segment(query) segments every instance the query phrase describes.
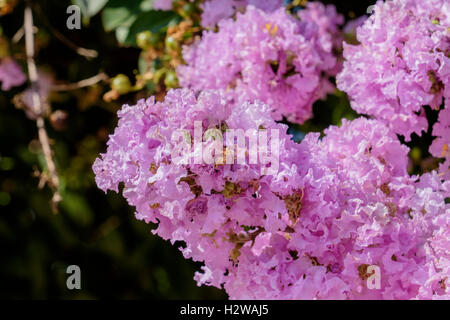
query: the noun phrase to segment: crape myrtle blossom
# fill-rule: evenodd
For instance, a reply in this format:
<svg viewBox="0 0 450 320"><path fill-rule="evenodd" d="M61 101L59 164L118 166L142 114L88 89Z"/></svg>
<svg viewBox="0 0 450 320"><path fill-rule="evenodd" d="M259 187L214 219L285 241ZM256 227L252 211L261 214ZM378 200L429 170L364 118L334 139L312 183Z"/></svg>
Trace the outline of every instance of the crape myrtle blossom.
<svg viewBox="0 0 450 320"><path fill-rule="evenodd" d="M224 89L234 94L237 100L244 101L259 100L271 106L274 119L279 120L284 116L290 121L302 123L312 116L312 103L334 90L328 78L337 72L337 59L333 53L337 28L343 21L342 16L338 15L333 7L326 7L318 3L310 3L306 9L299 12L301 19L297 19L287 13L284 8L268 13L249 5L244 13L237 13L236 18L221 20L218 24L218 32L204 31L201 40L183 48L183 55L186 65L180 65L177 70L181 86L195 90L216 89Z"/></svg>
<svg viewBox="0 0 450 320"><path fill-rule="evenodd" d="M236 13L245 11L247 5L251 5L267 12L272 12L284 6L283 0L207 0L200 4L200 7L202 11L201 22L202 27L207 28L213 28L220 20L230 18ZM155 0L152 7L156 10L162 10L166 11L172 9L173 0Z"/></svg>
<svg viewBox="0 0 450 320"><path fill-rule="evenodd" d="M450 180L450 97L446 99L446 105L445 109L441 110L438 117L438 121L433 127L433 136L436 137L432 144L430 148L430 153L434 156L438 158L443 158L444 162L440 166L440 173L444 179Z"/></svg>
<svg viewBox="0 0 450 320"><path fill-rule="evenodd" d="M344 17L338 13L334 5L325 5L320 2L306 2L306 8L297 12L297 15L302 22L314 24L317 26L319 35L317 40L321 42L323 47L326 48L332 43L334 49L341 49L342 43L342 35L339 28L344 24Z"/></svg>
<svg viewBox="0 0 450 320"><path fill-rule="evenodd" d="M385 2L379 1L374 7L374 12L357 32L358 46L344 44L344 55L345 61L343 70L337 77L338 88L349 94L352 106L359 113L366 114L383 121L395 132L404 136L408 141L412 132L419 134L428 127L423 106L438 108L443 104L443 97L450 97L449 81L450 77L450 40L449 36L450 18L450 3L446 0L423 1L419 0L394 0Z"/></svg>
<svg viewBox="0 0 450 320"><path fill-rule="evenodd" d="M173 9L172 8L172 4L173 0L154 0L152 4L154 9L157 10L161 10L165 11Z"/></svg>
<svg viewBox="0 0 450 320"><path fill-rule="evenodd" d="M214 27L220 20L230 18L237 12L245 11L246 5L251 5L262 10L266 12L272 12L282 7L283 5L283 0L209 0L204 2L201 6L202 12L201 20L202 27Z"/></svg>
<svg viewBox="0 0 450 320"><path fill-rule="evenodd" d="M232 17L238 8L245 7L244 1L224 0L210 0L205 2L201 4L202 13L201 20L201 25L206 28L207 27L214 27L220 20Z"/></svg>
<svg viewBox="0 0 450 320"><path fill-rule="evenodd" d="M172 163L176 165L201 164L215 164L219 165L228 164L235 165L256 164L261 163L260 175L270 175L278 173L279 165L279 129L270 129L270 139L266 128L250 128L244 131L243 129L217 128L209 128L203 134L203 122L198 120L194 121L193 138L190 130L185 129L172 132L172 141L178 143L177 148L174 149L171 155ZM209 142L204 146L204 140ZM248 148L246 141L248 137ZM267 145L270 140L270 146Z"/></svg>
<svg viewBox="0 0 450 320"><path fill-rule="evenodd" d="M21 86L26 81L26 77L18 63L11 58L7 57L0 59L0 81L2 82L1 91L9 91L13 87L17 86Z"/></svg>
<svg viewBox="0 0 450 320"><path fill-rule="evenodd" d="M94 169L98 186L105 191L109 189L117 191L119 184L123 183L123 194L130 204L136 207L138 219L158 223L157 234L172 241L183 240L186 244L183 253L186 258L202 261L213 270L216 276L204 281L217 287L226 280L225 272L238 262L241 247L251 242L264 230L271 232L285 230L296 214L301 195L295 176L297 166L294 149L298 147L286 133L287 127L272 120L267 106L259 102L236 104L227 96L218 92L201 92L198 97L191 91L183 89L169 91L164 102L155 103L153 98L139 101L136 106L124 106L119 113L120 120L117 128L109 140L107 153L95 161ZM221 165L195 164L180 165L172 162L172 155L178 141L172 141L172 134L177 128L191 132L186 138L194 137L194 121L203 122L203 129L215 128L220 130L256 128L260 130L279 129L279 171L272 175L261 175L261 164L225 164ZM205 146L212 141L205 139Z"/></svg>
<svg viewBox="0 0 450 320"><path fill-rule="evenodd" d="M345 45L345 66L338 78L339 87L348 93L356 111L369 115L374 119L343 120L341 127L329 127L323 134L309 132L300 144L295 144L285 132L287 127L274 121L285 117L291 121L303 122L311 116L311 104L332 89L328 80L340 67L334 53L343 40L338 27L344 22L333 7L311 2L294 18L283 10L260 9L250 5L232 18L220 17L217 32L205 31L200 41L183 49L184 64L177 71L183 89L169 91L163 102L155 102L154 98L139 101L136 106L122 106L118 126L108 142L108 150L93 164L97 184L103 191L123 189L123 195L136 210L136 218L157 224L154 233L171 242L183 241L183 256L205 264L194 277L199 285L210 285L225 289L231 299L450 299L450 216L449 143L449 5L446 0L377 2L373 14L361 27L362 19L347 27L345 31L357 30L358 46ZM444 159L439 169L416 177L407 173L408 149L397 137L426 129L427 124L423 108L427 105L440 110L430 151L436 157ZM234 13L237 1L208 1L203 5L230 6ZM367 282L373 275L372 270L379 270L379 287L370 287ZM245 136L233 135L240 130Z"/></svg>
<svg viewBox="0 0 450 320"><path fill-rule="evenodd" d="M445 204L445 197L449 195L449 182L443 184L441 179L435 172L424 175L419 181L417 177L409 177L405 171L408 149L400 144L396 136L381 122L361 118L352 122L344 121L342 128L332 127L325 131L326 136L320 141L319 134L308 134L299 147L299 169L296 180L300 181L303 194L299 215L287 233L273 233L265 232L259 235L253 246L246 246L242 249L238 267L229 274L224 286L231 298L242 299L437 299L450 298L449 283L449 231L450 206ZM366 283L369 276L369 267L375 265L381 269L381 289L369 289ZM206 266L205 278L214 277L214 271Z"/></svg>
<svg viewBox="0 0 450 320"><path fill-rule="evenodd" d="M356 35L357 31L358 28L362 26L367 19L369 17L364 15L355 19L351 20L347 23L345 25L343 29L344 34L352 34Z"/></svg>
<svg viewBox="0 0 450 320"><path fill-rule="evenodd" d="M136 209L136 218L158 224L155 233L171 242L182 241L186 244L181 250L186 258L204 262L204 268L194 276L199 285L223 286L232 299L376 299L449 298L448 230L450 209L444 198L450 195L450 182L443 183L436 171L419 177L410 177L406 172L408 148L401 145L396 137L383 122L361 118L352 122L344 121L341 127L329 127L321 140L318 133L308 134L301 144L294 144L285 133L286 127L273 121L269 107L261 102L238 102L233 96L215 91L206 91L197 95L188 89L170 90L164 102L156 103L153 98L139 101L136 106L124 106L119 112L119 125L109 140L107 152L94 163L97 184L102 190L118 190L123 183L123 195ZM195 134L194 121L202 122L203 129L217 129L225 134L230 128L280 129L279 171L272 175L260 175L261 164L174 164L172 156L177 144L172 135L175 129L184 129L189 142ZM368 269L373 264L381 269L381 289L367 289ZM213 141L204 136L205 147Z"/></svg>

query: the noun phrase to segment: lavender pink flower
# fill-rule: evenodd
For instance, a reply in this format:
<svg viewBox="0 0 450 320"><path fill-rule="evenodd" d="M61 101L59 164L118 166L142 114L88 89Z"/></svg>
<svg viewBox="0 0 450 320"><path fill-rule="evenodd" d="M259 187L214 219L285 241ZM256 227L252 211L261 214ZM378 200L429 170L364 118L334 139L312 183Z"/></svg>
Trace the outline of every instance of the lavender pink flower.
<svg viewBox="0 0 450 320"><path fill-rule="evenodd" d="M154 233L172 242L181 241L186 244L181 249L184 256L204 264L194 277L198 284L224 288L231 299L450 299L450 218L449 143L450 131L449 40L450 4L444 0L397 0L377 3L374 14L360 27L361 20L347 26L347 31L356 29L359 45L344 45L345 65L338 77L338 87L348 93L354 109L371 117L342 122L340 127L331 126L322 134L309 132L300 144L295 144L286 133L287 126L274 122L284 117L292 121L303 122L311 116L312 103L332 89L328 77L337 74L340 65L333 53L343 42L339 27L344 22L333 6L311 3L294 18L281 9L246 7L245 12L235 14L239 1L211 1L204 3L204 23L218 24L218 32L205 31L200 41L184 49L183 56L187 64L176 70L184 89L170 90L162 103L152 98L140 101L134 106L125 105L119 112L119 124L108 142L107 151L96 160L93 167L99 188L118 192L121 185L123 195L136 210L136 218L157 224ZM197 124L201 130L212 130L216 135L205 136L200 142L202 148L211 147L221 137L228 137L231 130L277 131L279 145L276 172L265 175L269 163L212 163L183 161L199 156L200 149L196 148ZM437 122L432 129L434 140L429 151L436 157L443 159L439 170L411 177L407 171L409 148L399 142L397 133L407 137L428 127L423 108L427 105L440 110ZM367 283L374 275L373 270L379 270L379 286L372 287ZM231 151L220 146L215 155L227 157ZM248 143L257 136L250 134L243 140ZM250 151L246 149L244 159L251 159ZM182 130L175 141L173 134Z"/></svg>
<svg viewBox="0 0 450 320"><path fill-rule="evenodd" d="M11 58L8 57L0 59L0 80L2 83L2 88L1 86L2 91L9 91L13 87L17 86L21 86L26 80L26 75L22 72L21 67Z"/></svg>
<svg viewBox="0 0 450 320"><path fill-rule="evenodd" d="M166 240L186 242L182 250L184 257L205 263L195 278L200 285L224 286L231 299L376 299L449 298L448 279L449 275L447 231L450 204L444 203L450 192L450 186L435 171L420 177L411 177L406 173L408 148L401 145L396 136L383 122L361 118L352 122L344 121L341 127L329 127L322 138L316 133L308 134L301 144L294 144L285 133L286 127L273 122L269 106L258 102L242 103L221 92L205 91L197 95L188 89L169 91L164 103L155 103L154 99L142 100L135 106L124 106L119 113L119 124L108 143L108 150L94 164L97 184L101 189L118 191L119 184L123 184L123 195L136 209L136 218L159 225L154 232ZM270 176L260 174L260 165L175 164L172 154L176 144L171 138L173 131L180 128L187 130L182 139L190 139L194 134L193 121L199 121L204 129L215 128L220 130L258 128L281 130L279 172ZM377 265L381 271L381 288L369 289L366 282L370 275L368 266Z"/></svg>
<svg viewBox="0 0 450 320"><path fill-rule="evenodd" d="M445 109L441 110L439 114L438 121L433 128L433 136L436 137L431 146L430 151L432 155L438 158L443 158L444 162L440 166L440 170L441 174L445 179L450 180L450 102L449 97L446 101L446 105Z"/></svg>
<svg viewBox="0 0 450 320"><path fill-rule="evenodd" d="M357 36L360 45L344 44L344 53L345 61L343 70L337 77L338 87L349 95L353 107L357 112L369 115L383 121L391 127L393 131L404 136L408 141L412 132L419 134L428 127L423 106L440 107L444 96L449 97L450 63L450 43L447 30L450 26L450 4L444 0L425 1L415 0L396 0L383 2L379 1L375 6L373 15L358 29Z"/></svg>
<svg viewBox="0 0 450 320"><path fill-rule="evenodd" d="M221 20L218 25L219 32L205 31L200 41L183 49L183 57L187 64L178 68L177 72L181 85L195 90L216 89L225 89L235 95L238 100L243 101L259 100L271 106L274 119L279 120L284 116L289 120L301 123L311 117L313 103L334 89L328 78L337 72L337 60L333 52L338 38L338 27L343 21L332 6L326 7L318 3L310 3L306 9L300 12L300 21L286 13L284 8L268 13L249 5L244 14L238 13L235 19Z"/></svg>
<svg viewBox="0 0 450 320"><path fill-rule="evenodd" d="M157 0L153 1L153 8L156 10L161 10L165 11L173 9L172 8L172 4L173 0Z"/></svg>

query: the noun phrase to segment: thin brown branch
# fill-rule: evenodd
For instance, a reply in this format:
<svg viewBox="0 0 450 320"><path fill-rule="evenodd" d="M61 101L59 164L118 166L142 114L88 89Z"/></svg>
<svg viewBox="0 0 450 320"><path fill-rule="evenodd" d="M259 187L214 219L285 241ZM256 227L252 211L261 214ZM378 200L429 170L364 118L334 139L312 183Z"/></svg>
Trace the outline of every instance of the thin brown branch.
<svg viewBox="0 0 450 320"><path fill-rule="evenodd" d="M104 73L100 73L92 77L79 81L75 83L63 84L57 85L53 85L51 88L52 91L68 91L75 90L86 87L91 86L102 81L106 81L110 78Z"/></svg>
<svg viewBox="0 0 450 320"><path fill-rule="evenodd" d="M39 16L55 37L68 47L76 52L76 53L89 59L98 57L98 52L95 50L91 49L87 49L79 46L73 42L65 36L58 30L52 26L46 17L42 12L41 8L37 5L36 4L35 8Z"/></svg>
<svg viewBox="0 0 450 320"><path fill-rule="evenodd" d="M22 26L15 34L12 39L13 44L14 43L17 43L23 38L24 34L24 27ZM33 32L36 34L38 31L38 27L37 29L34 25L33 28Z"/></svg>
<svg viewBox="0 0 450 320"><path fill-rule="evenodd" d="M34 111L38 116L36 120L38 131L39 140L43 151L48 171L47 181L53 190L52 205L52 209L56 214L58 204L61 200L61 197L59 193L59 178L57 174L56 167L54 162L47 132L45 128L45 122L43 116L43 108L38 90L38 75L34 57L34 45L33 22L33 17L31 7L27 3L24 14L24 23L25 39L27 59L28 72L32 90L33 107Z"/></svg>
<svg viewBox="0 0 450 320"><path fill-rule="evenodd" d="M67 38L60 32L49 24L47 24L47 26L56 38L58 39L64 44L68 47L73 50L78 54L87 58L95 58L98 56L98 52L96 50L83 48L77 45L73 42Z"/></svg>

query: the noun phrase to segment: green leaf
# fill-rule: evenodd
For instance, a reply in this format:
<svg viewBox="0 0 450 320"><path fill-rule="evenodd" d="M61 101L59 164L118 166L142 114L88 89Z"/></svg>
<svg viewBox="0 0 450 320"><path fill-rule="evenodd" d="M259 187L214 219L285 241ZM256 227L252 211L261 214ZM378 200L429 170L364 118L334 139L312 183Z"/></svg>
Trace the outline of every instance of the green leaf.
<svg viewBox="0 0 450 320"><path fill-rule="evenodd" d="M129 33L130 26L136 21L137 17L137 15L131 15L118 26L113 29L115 29L116 37L119 43L123 44L125 41Z"/></svg>
<svg viewBox="0 0 450 320"><path fill-rule="evenodd" d="M141 1L139 0L129 0L125 1L121 0L110 0L107 5L103 11L102 16L103 25L106 31L111 31L116 29L122 26L130 26L134 22L141 11L142 11L140 7Z"/></svg>
<svg viewBox="0 0 450 320"><path fill-rule="evenodd" d="M117 39L119 43L124 43L127 37L129 32L129 28L126 26L120 26L115 30L116 36Z"/></svg>
<svg viewBox="0 0 450 320"><path fill-rule="evenodd" d="M119 27L128 24L132 25L137 16L129 8L123 7L116 8L107 8L103 11L102 18L103 24L106 31L110 31L114 30Z"/></svg>
<svg viewBox="0 0 450 320"><path fill-rule="evenodd" d="M153 0L142 0L140 5L140 9L143 11L149 11L153 9Z"/></svg>
<svg viewBox="0 0 450 320"><path fill-rule="evenodd" d="M153 11L143 12L141 13L130 27L126 38L123 44L131 46L136 46L136 35L141 32L148 30L152 32L156 33L160 31L171 23L177 21L180 17L173 12L169 11Z"/></svg>
<svg viewBox="0 0 450 320"><path fill-rule="evenodd" d="M106 31L111 31L115 30L118 42L127 46L136 46L136 37L137 33L148 30L153 32L157 32L179 18L174 12L168 11L158 11L152 10L152 0L130 0L126 1L120 0L109 0L102 14L103 25Z"/></svg>
<svg viewBox="0 0 450 320"><path fill-rule="evenodd" d="M63 200L60 205L70 218L72 220L76 223L81 226L89 226L93 222L94 216L90 206L87 202L83 197L76 193L70 192L66 192L63 196Z"/></svg>
<svg viewBox="0 0 450 320"><path fill-rule="evenodd" d="M84 19L83 20L89 23L89 19L94 16L105 7L109 0L72 0L72 4L79 6Z"/></svg>

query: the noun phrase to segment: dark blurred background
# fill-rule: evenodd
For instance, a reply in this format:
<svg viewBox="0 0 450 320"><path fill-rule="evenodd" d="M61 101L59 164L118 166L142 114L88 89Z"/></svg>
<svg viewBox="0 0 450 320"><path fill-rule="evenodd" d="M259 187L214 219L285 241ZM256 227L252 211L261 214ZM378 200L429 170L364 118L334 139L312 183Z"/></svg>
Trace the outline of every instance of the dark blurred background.
<svg viewBox="0 0 450 320"><path fill-rule="evenodd" d="M24 112L14 107L11 99L27 85L0 94L0 299L96 299L103 298L126 299L215 299L226 298L225 291L210 287L198 287L192 277L201 265L185 259L175 246L151 234L152 226L136 220L132 209L120 195L111 192L106 195L96 187L91 165L100 152L104 152L107 138L117 124L116 112L123 103L134 104L139 95L126 95L113 102L105 102L102 97L109 87L105 83L69 92L59 92L51 96L52 109L64 111L68 116L61 127L54 123L46 123L51 138L61 182L62 203L58 214L53 213L50 206L52 191L47 187L38 189L39 179L33 174L45 164L39 147L35 122L26 118ZM131 77L137 68L140 49L133 47L120 47L113 32L104 32L101 14L94 15L80 30L71 31L66 28L67 8L72 2L57 0L32 1L40 10L35 15L35 23L39 28L36 38L38 49L37 64L52 73L55 79L73 82L90 77L102 71L111 76L122 73ZM339 94L315 105L315 119L309 122L307 131L320 130L344 117L352 117L345 94ZM19 2L13 12L0 18L4 37L11 39L23 23L24 2ZM326 3L334 3L347 20L363 15L374 1L325 1ZM86 60L54 37L49 24L78 45L99 51L99 58ZM66 286L66 267L77 264L81 268L82 290L68 290ZM16 59L24 68L25 60L18 53ZM16 52L21 52L18 44Z"/></svg>

